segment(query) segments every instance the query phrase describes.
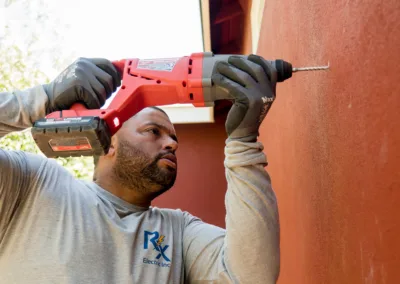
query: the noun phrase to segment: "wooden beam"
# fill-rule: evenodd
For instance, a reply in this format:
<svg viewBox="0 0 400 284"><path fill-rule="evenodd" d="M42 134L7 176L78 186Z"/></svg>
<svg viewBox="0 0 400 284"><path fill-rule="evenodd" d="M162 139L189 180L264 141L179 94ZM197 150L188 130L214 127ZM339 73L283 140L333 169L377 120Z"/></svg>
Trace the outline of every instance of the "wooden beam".
<svg viewBox="0 0 400 284"><path fill-rule="evenodd" d="M203 43L203 47L205 52L210 52L211 50L211 39L210 32L211 34L210 25L210 9L209 0L200 0L201 10L202 27Z"/></svg>

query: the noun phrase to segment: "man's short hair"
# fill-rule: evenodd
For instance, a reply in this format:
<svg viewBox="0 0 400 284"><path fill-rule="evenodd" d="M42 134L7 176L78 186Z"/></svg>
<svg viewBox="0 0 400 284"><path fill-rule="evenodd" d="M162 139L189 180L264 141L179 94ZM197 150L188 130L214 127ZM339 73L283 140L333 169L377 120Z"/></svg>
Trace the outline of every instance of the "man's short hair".
<svg viewBox="0 0 400 284"><path fill-rule="evenodd" d="M160 111L166 115L168 117L169 117L167 113L162 109L156 106L150 106L150 108L152 108L156 110Z"/></svg>

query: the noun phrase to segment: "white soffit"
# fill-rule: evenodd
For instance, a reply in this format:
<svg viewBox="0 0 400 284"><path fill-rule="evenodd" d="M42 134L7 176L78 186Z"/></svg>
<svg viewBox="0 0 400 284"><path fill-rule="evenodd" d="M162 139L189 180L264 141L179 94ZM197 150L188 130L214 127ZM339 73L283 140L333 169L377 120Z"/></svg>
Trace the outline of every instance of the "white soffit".
<svg viewBox="0 0 400 284"><path fill-rule="evenodd" d="M180 124L201 123L214 123L214 107L195 107L191 104L176 104L174 105L158 106L162 109L167 113L170 119L173 124Z"/></svg>

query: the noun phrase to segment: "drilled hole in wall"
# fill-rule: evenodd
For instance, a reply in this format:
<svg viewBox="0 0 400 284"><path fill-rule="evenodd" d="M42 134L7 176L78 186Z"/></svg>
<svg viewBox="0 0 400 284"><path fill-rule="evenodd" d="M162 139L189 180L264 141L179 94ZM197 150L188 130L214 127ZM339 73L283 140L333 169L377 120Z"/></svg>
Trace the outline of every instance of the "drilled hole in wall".
<svg viewBox="0 0 400 284"><path fill-rule="evenodd" d="M186 81L183 81L182 84L183 87L186 87Z"/></svg>
<svg viewBox="0 0 400 284"><path fill-rule="evenodd" d="M190 100L193 100L193 93L190 93L189 96Z"/></svg>

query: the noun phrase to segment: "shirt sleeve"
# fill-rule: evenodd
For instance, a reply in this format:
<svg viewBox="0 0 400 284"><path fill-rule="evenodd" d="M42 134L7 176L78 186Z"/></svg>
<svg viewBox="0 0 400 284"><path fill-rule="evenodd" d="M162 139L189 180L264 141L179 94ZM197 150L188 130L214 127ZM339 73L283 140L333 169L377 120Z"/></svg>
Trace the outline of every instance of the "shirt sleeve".
<svg viewBox="0 0 400 284"><path fill-rule="evenodd" d="M185 212L184 246L185 274L188 283L201 283L209 281L213 283L260 283L267 284L276 283L280 271L279 218L276 197L272 189L270 177L265 169L267 162L266 157L263 151L263 146L260 142L248 143L227 140L224 163L228 187L225 198L226 214L226 230L205 223Z"/></svg>
<svg viewBox="0 0 400 284"><path fill-rule="evenodd" d="M31 187L31 181L35 176L44 160L44 158L36 154L26 153L22 151L5 151L0 149L0 243L11 220L19 206L24 200L29 192Z"/></svg>
<svg viewBox="0 0 400 284"><path fill-rule="evenodd" d="M48 98L42 86L40 85L24 90L17 90L10 92L0 92L0 138L13 131L19 131L31 127L35 121L45 116L45 108Z"/></svg>

